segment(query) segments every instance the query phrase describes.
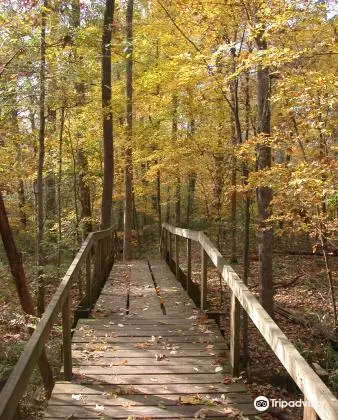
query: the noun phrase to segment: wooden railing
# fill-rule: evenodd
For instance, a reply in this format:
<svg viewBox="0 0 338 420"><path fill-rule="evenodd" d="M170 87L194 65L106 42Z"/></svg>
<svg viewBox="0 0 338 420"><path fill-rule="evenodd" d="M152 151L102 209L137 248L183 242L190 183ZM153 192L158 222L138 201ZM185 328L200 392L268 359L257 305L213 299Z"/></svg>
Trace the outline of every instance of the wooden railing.
<svg viewBox="0 0 338 420"><path fill-rule="evenodd" d="M336 398L310 366L269 315L244 283L234 271L231 266L227 265L224 258L206 235L202 232L179 228L163 223L160 246L162 255L174 271L178 280L182 280L179 264L180 238L185 238L187 242L187 262L186 289L192 286L191 277L191 241L199 242L201 249L201 263L200 304L201 310L206 309L208 287L207 282L207 255L232 291L230 329L230 363L233 375L238 377L240 369L240 325L241 321L240 308L242 306L252 321L304 395L305 404L304 411L304 420L314 420L319 417L323 420L338 420L338 402ZM174 253L172 250L174 241Z"/></svg>
<svg viewBox="0 0 338 420"><path fill-rule="evenodd" d="M71 341L72 316L70 306L70 290L78 278L82 276L81 270L85 273L85 295L81 302L82 310L85 306L89 311L99 294L100 290L109 274L114 258L114 230L110 229L90 233L84 242L70 266L36 327L34 332L27 343L22 354L2 390L0 397L0 420L11 420L15 414L19 402L25 391L32 373L36 365L53 326L56 322L60 311L62 315L63 357L64 380L70 380L72 376L72 364Z"/></svg>

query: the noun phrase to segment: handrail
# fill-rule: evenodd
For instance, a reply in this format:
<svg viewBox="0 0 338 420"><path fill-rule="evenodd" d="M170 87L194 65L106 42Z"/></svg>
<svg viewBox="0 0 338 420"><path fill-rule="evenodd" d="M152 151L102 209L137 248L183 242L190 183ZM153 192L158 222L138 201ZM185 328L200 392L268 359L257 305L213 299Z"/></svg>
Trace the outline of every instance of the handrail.
<svg viewBox="0 0 338 420"><path fill-rule="evenodd" d="M66 379L70 379L72 374L71 355L71 342L70 337L71 333L69 303L69 293L82 265L86 264L87 293L91 295L94 287L94 292L102 281L102 277L106 276L113 259L113 247L110 239L113 232L113 227L105 230L89 233L63 278L58 288L54 294L43 315L26 345L20 357L0 394L0 420L11 420L15 414L16 408L28 384L31 375L36 365L44 345L47 340L52 327L56 320L59 313L62 312L63 324L63 340L64 370ZM93 274L94 282L92 281L91 264L90 258L93 246L95 249L95 257ZM90 304L92 302L91 296L89 297Z"/></svg>
<svg viewBox="0 0 338 420"><path fill-rule="evenodd" d="M305 411L314 410L322 420L336 420L338 416L338 401L332 393L278 326L235 272L226 262L224 258L206 235L201 231L195 231L178 228L163 222L160 248L167 255L167 232L169 232L169 240L171 244L171 234L177 235L175 237L183 237L200 243L202 251L206 253L217 268L233 293L231 316L231 344L230 355L233 370L238 371L239 361L239 326L240 320L239 311L236 307L239 302L289 374L303 393L308 404L304 409L304 420L305 416ZM204 287L201 291L206 296L206 281ZM171 253L171 246L169 246L169 256ZM188 265L192 266L190 261ZM176 247L177 260L178 256Z"/></svg>

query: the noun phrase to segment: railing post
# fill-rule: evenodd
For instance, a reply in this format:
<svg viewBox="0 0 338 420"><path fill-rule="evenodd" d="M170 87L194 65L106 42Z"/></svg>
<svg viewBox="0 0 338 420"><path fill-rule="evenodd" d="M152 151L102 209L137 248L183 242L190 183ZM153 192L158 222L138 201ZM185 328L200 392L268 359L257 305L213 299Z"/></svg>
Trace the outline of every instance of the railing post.
<svg viewBox="0 0 338 420"><path fill-rule="evenodd" d="M313 407L310 406L307 399L304 396L304 403L305 403L304 407L303 416L303 420L320 420L319 416L318 416ZM327 372L318 364L313 362L312 367L316 373L325 384L327 385L329 380L329 376Z"/></svg>
<svg viewBox="0 0 338 420"><path fill-rule="evenodd" d="M180 277L179 270L179 245L180 239L179 235L175 235L175 254L176 272L176 278L178 281Z"/></svg>
<svg viewBox="0 0 338 420"><path fill-rule="evenodd" d="M72 379L72 364L71 341L71 327L70 304L69 293L67 298L63 305L62 310L62 323L63 345L63 353L64 375L64 379L68 381Z"/></svg>
<svg viewBox="0 0 338 420"><path fill-rule="evenodd" d="M189 295L189 287L191 280L191 239L188 238L187 241L187 271L186 286L186 290Z"/></svg>
<svg viewBox="0 0 338 420"><path fill-rule="evenodd" d="M240 304L234 293L232 291L231 296L231 300L230 323L230 364L233 376L239 376L240 371L239 367L240 355Z"/></svg>
<svg viewBox="0 0 338 420"><path fill-rule="evenodd" d="M201 289L200 287L201 295L201 300L200 304L201 310L205 310L207 305L207 255L203 247L201 247Z"/></svg>
<svg viewBox="0 0 338 420"><path fill-rule="evenodd" d="M88 305L88 309L90 309L92 306L92 294L91 267L91 252L89 251L87 256L86 259L86 292Z"/></svg>

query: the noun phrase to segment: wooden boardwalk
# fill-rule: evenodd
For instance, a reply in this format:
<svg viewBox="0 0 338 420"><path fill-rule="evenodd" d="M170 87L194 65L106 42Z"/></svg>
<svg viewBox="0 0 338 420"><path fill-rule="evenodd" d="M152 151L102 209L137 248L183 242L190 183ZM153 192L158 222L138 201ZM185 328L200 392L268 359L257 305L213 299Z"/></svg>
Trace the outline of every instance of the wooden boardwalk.
<svg viewBox="0 0 338 420"><path fill-rule="evenodd" d="M45 419L190 419L206 417L212 419L232 417L254 419L256 414L251 397L241 381L232 382L227 364L228 356L227 346L215 322L207 319L196 308L165 263L159 260L137 260L128 264L116 263L95 306L92 319L79 320L72 339L73 378L71 382L57 382L45 413Z"/></svg>

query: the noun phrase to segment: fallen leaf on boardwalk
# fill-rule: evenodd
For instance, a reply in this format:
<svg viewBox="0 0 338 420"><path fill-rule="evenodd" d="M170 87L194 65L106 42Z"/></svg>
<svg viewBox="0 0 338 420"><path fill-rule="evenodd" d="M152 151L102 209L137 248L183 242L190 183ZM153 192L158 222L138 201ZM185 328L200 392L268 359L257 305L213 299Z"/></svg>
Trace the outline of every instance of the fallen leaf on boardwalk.
<svg viewBox="0 0 338 420"><path fill-rule="evenodd" d="M228 376L226 376L225 378L224 376L223 383L224 384L230 384L234 382L232 377Z"/></svg>
<svg viewBox="0 0 338 420"><path fill-rule="evenodd" d="M203 408L199 410L195 413L194 417L197 418L206 418L207 414L208 416L209 410L205 408Z"/></svg>
<svg viewBox="0 0 338 420"><path fill-rule="evenodd" d="M123 328L125 326L122 324L118 324L118 327Z"/></svg>
<svg viewBox="0 0 338 420"><path fill-rule="evenodd" d="M96 404L95 409L95 410L99 410L100 411L104 410L104 406L102 405Z"/></svg>
<svg viewBox="0 0 338 420"><path fill-rule="evenodd" d="M160 361L164 359L165 359L165 354L155 354L155 357L156 361Z"/></svg>
<svg viewBox="0 0 338 420"><path fill-rule="evenodd" d="M82 395L80 394L72 394L72 399L75 400L79 401L81 399Z"/></svg>
<svg viewBox="0 0 338 420"><path fill-rule="evenodd" d="M121 365L122 366L128 364L128 360L126 359L121 361L120 360L119 365Z"/></svg>
<svg viewBox="0 0 338 420"><path fill-rule="evenodd" d="M225 417L238 417L240 415L241 411L239 409L230 407L226 407L224 410L224 413Z"/></svg>
<svg viewBox="0 0 338 420"><path fill-rule="evenodd" d="M143 343L137 343L136 342L135 347L141 349L145 349L152 346L154 343L149 342L145 342Z"/></svg>
<svg viewBox="0 0 338 420"><path fill-rule="evenodd" d="M171 352L170 350L170 354L174 355L177 354L177 351L173 350Z"/></svg>
<svg viewBox="0 0 338 420"><path fill-rule="evenodd" d="M146 311L150 308L146 307L142 309L144 310L142 311Z"/></svg>
<svg viewBox="0 0 338 420"><path fill-rule="evenodd" d="M210 349L215 348L213 347L215 346L210 344L205 347L208 349Z"/></svg>
<svg viewBox="0 0 338 420"><path fill-rule="evenodd" d="M159 408L163 409L167 409L167 406L163 403L165 402L160 401L158 405Z"/></svg>
<svg viewBox="0 0 338 420"><path fill-rule="evenodd" d="M194 395L192 396L187 396L179 397L178 402L179 404L186 405L197 405L202 403L203 402L202 398L198 395Z"/></svg>
<svg viewBox="0 0 338 420"><path fill-rule="evenodd" d="M216 366L215 371L216 372L220 372L224 369L220 366Z"/></svg>
<svg viewBox="0 0 338 420"><path fill-rule="evenodd" d="M159 380L155 378L150 378L151 381L156 382Z"/></svg>
<svg viewBox="0 0 338 420"><path fill-rule="evenodd" d="M195 371L199 371L199 369L195 367L193 368Z"/></svg>

